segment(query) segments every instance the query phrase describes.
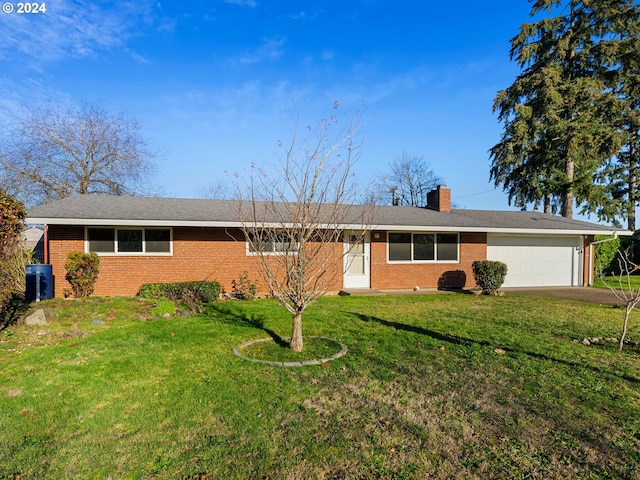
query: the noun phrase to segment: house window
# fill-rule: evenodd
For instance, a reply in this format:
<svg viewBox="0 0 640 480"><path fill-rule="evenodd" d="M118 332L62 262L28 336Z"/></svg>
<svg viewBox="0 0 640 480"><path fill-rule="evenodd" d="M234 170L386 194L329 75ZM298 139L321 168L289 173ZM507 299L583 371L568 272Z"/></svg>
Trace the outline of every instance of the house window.
<svg viewBox="0 0 640 480"><path fill-rule="evenodd" d="M251 254L256 254L260 252L264 254L271 254L292 253L297 252L298 248L297 242L293 242L290 235L284 232L261 232L257 233L251 232L249 234L250 239L247 243L247 251Z"/></svg>
<svg viewBox="0 0 640 480"><path fill-rule="evenodd" d="M100 254L107 255L116 255L120 254L127 255L170 255L172 251L171 238L171 229L167 228L120 228L108 227L106 228L97 227L86 229L86 252L93 251Z"/></svg>
<svg viewBox="0 0 640 480"><path fill-rule="evenodd" d="M145 229L145 244L147 253L171 253L171 233L170 229Z"/></svg>
<svg viewBox="0 0 640 480"><path fill-rule="evenodd" d="M457 233L412 233L400 232L396 233L390 232L388 235L388 256L389 262L457 262L459 249L459 237Z"/></svg>
<svg viewBox="0 0 640 480"><path fill-rule="evenodd" d="M412 261L412 233L389 233L389 261Z"/></svg>
<svg viewBox="0 0 640 480"><path fill-rule="evenodd" d="M88 242L87 250L88 252L93 251L99 253L115 253L115 230L111 228L87 228L87 244Z"/></svg>
<svg viewBox="0 0 640 480"><path fill-rule="evenodd" d="M117 251L120 253L143 253L143 230L139 229L119 229L117 232Z"/></svg>

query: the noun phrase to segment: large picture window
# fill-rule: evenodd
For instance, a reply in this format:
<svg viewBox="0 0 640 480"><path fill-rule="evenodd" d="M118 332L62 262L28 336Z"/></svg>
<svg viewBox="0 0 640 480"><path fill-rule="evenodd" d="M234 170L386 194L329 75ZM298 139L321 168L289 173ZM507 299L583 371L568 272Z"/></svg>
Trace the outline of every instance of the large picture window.
<svg viewBox="0 0 640 480"><path fill-rule="evenodd" d="M389 262L457 262L459 253L459 235L456 233L419 233L397 232L390 232L388 235L388 258Z"/></svg>
<svg viewBox="0 0 640 480"><path fill-rule="evenodd" d="M86 252L93 251L99 254L108 255L170 255L172 252L171 233L171 228L135 228L125 227L121 228L109 227L90 227L86 229Z"/></svg>

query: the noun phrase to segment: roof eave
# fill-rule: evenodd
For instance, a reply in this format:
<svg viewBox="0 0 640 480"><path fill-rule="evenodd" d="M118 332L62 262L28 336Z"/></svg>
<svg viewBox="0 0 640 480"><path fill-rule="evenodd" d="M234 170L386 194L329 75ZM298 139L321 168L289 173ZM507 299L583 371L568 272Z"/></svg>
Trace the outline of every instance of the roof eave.
<svg viewBox="0 0 640 480"><path fill-rule="evenodd" d="M147 220L115 219L92 219L62 218L28 217L25 221L26 224L66 225L75 226L126 226L149 227L238 227L242 226L241 222L213 221L196 221L180 220L176 221L158 220Z"/></svg>
<svg viewBox="0 0 640 480"><path fill-rule="evenodd" d="M419 230L426 231L484 233L500 233L538 235L612 235L630 236L634 233L628 230L610 229L541 229L497 227L484 227L480 226L472 227L425 225L380 225L371 225L370 230L403 231L415 231ZM236 227L241 228L244 223L237 221L225 221L179 220L175 221L159 220L103 219L58 218L38 217L28 217L25 223L30 224L64 225L79 226L126 226L149 227ZM363 228L363 224L346 224L341 228L357 230ZM265 223L263 227L283 227L279 223Z"/></svg>
<svg viewBox="0 0 640 480"><path fill-rule="evenodd" d="M634 234L630 231L603 227L603 229L554 229L499 227L466 227L444 226L409 226L387 225L376 225L371 227L371 230L406 231L413 231L422 230L426 231L449 232L486 233L500 233L538 235L618 235L629 236Z"/></svg>

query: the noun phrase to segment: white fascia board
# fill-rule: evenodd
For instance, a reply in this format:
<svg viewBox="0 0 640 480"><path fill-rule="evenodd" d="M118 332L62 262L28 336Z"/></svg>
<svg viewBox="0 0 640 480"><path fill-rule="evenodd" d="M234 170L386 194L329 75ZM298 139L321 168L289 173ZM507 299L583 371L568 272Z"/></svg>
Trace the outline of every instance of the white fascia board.
<svg viewBox="0 0 640 480"><path fill-rule="evenodd" d="M489 233L514 234L531 235L618 235L629 236L634 234L630 231L612 229L610 230L589 230L591 229L578 230L566 229L568 230L554 229L505 229L493 228L483 230Z"/></svg>
<svg viewBox="0 0 640 480"><path fill-rule="evenodd" d="M88 219L66 218L46 218L28 217L24 223L31 224L63 225L82 226L125 226L148 227L241 227L243 223L239 222L203 221L178 221L156 220L134 220L112 219Z"/></svg>
<svg viewBox="0 0 640 480"><path fill-rule="evenodd" d="M171 220L154 220L94 219L60 218L28 217L24 223L31 224L64 225L81 226L130 226L145 227L149 226L160 227L236 227L241 228L245 226L249 228L253 227L264 228L294 228L294 223L286 224L275 222L263 222L217 221L193 221ZM337 229L368 230L370 227L360 224L347 224L338 226L326 224L319 224L316 228L325 229Z"/></svg>
<svg viewBox="0 0 640 480"><path fill-rule="evenodd" d="M569 229L539 229L511 228L483 227L462 227L440 226L429 226L425 225L419 226L379 225L371 226L371 230L402 231L448 232L463 233L494 233L507 234L530 235L609 235L628 236L633 235L632 231L611 229L612 230L599 230L583 229L579 230Z"/></svg>
<svg viewBox="0 0 640 480"><path fill-rule="evenodd" d="M490 233L530 235L608 235L629 236L634 233L628 230L562 229L534 229L483 227L468 227L416 225L377 225L345 224L338 228L348 230L415 231L443 232ZM231 227L241 228L245 226L250 227L250 222L208 221L190 221L111 219L47 218L43 217L29 217L25 219L25 224L34 224L86 226L125 226L148 227ZM254 225L261 228L291 228L294 224L286 224L266 222ZM318 225L318 228L324 228L335 229L337 225Z"/></svg>

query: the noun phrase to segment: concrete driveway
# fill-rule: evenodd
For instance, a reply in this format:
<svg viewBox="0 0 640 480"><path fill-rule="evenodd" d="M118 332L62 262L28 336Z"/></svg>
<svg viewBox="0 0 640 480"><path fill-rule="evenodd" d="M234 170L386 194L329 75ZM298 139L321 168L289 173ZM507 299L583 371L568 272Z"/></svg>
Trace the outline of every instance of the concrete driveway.
<svg viewBox="0 0 640 480"><path fill-rule="evenodd" d="M625 303L618 299L613 292L608 289L587 287L514 287L510 288L502 288L507 293L517 293L529 295L534 295L572 300L607 305L621 306Z"/></svg>

